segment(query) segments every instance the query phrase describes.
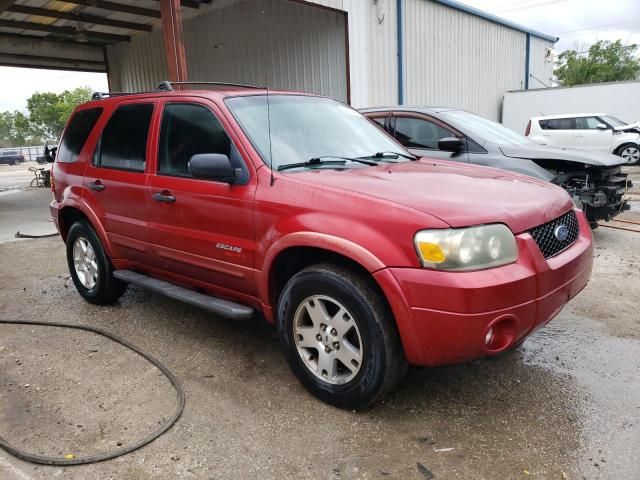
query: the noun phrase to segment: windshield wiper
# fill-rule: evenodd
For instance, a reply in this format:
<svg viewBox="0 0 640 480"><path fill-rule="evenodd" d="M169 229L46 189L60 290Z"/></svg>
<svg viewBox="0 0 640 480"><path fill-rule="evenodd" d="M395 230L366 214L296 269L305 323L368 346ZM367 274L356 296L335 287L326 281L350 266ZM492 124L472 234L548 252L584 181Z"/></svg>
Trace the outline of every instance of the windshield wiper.
<svg viewBox="0 0 640 480"><path fill-rule="evenodd" d="M358 157L361 159L379 159L396 158L401 157L406 158L412 160L417 160L416 156L399 152L391 151L386 151L384 152L378 152L374 154L368 156Z"/></svg>
<svg viewBox="0 0 640 480"><path fill-rule="evenodd" d="M377 165L377 163L360 158L353 158L329 155L327 156L315 157L303 162L281 165L276 168L279 171L296 168L311 167L318 165L344 165L348 162L353 162L360 163L371 166ZM325 160L327 159L336 159L334 160Z"/></svg>

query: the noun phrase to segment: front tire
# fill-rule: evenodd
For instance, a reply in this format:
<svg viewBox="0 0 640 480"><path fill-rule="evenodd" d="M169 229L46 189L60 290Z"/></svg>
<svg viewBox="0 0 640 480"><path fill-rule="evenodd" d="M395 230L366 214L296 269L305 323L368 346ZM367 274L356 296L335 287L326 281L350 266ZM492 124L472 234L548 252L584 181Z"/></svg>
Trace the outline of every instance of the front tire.
<svg viewBox="0 0 640 480"><path fill-rule="evenodd" d="M277 307L277 324L280 341L286 358L294 374L311 393L323 401L342 408L358 410L372 405L395 387L403 378L407 368L407 364L392 314L380 294L366 277L339 266L327 263L309 267L299 272L288 281L279 299Z"/></svg>
<svg viewBox="0 0 640 480"><path fill-rule="evenodd" d="M615 154L623 158L623 159L627 165L634 165L640 161L640 146L632 143L628 143L622 145L616 149Z"/></svg>
<svg viewBox="0 0 640 480"><path fill-rule="evenodd" d="M126 289L127 285L113 276L113 268L109 259L105 252L97 235L92 227L87 221L81 220L73 224L69 230L66 241L67 260L70 273L77 290L84 299L90 303L102 305L112 303L120 297Z"/></svg>

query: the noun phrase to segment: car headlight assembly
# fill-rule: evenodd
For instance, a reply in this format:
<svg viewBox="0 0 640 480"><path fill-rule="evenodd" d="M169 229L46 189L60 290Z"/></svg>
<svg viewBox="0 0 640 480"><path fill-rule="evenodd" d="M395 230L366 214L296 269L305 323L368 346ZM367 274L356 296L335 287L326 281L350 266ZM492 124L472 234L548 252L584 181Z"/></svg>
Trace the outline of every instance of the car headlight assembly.
<svg viewBox="0 0 640 480"><path fill-rule="evenodd" d="M415 246L423 268L451 271L467 271L487 269L515 262L518 257L518 249L515 237L508 227L502 224L492 224L458 229L442 229L424 230L417 233L414 239Z"/></svg>

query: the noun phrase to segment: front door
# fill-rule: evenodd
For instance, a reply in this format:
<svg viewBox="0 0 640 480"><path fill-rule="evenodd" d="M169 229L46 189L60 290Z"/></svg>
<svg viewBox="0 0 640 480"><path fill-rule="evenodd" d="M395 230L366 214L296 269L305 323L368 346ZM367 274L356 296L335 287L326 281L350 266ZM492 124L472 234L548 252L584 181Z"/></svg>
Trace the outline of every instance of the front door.
<svg viewBox="0 0 640 480"><path fill-rule="evenodd" d="M101 136L96 146L92 160L87 166L84 175L84 200L91 205L104 227L112 249L112 256L145 263L151 261L152 253L147 223L146 193L145 186L147 178L147 144L149 140L149 129L155 106L155 103L124 103L113 112L102 131Z"/></svg>
<svg viewBox="0 0 640 480"><path fill-rule="evenodd" d="M390 127L396 140L408 149L412 154L422 157L441 159L464 162L468 162L469 157L466 151L461 151L457 153L440 150L438 146L439 139L450 137L461 137L461 135L439 122L423 116L407 116L396 114L391 119Z"/></svg>
<svg viewBox="0 0 640 480"><path fill-rule="evenodd" d="M160 268L185 279L192 279L217 287L218 292L233 291L255 296L257 292L253 275L255 243L253 223L253 202L257 181L243 160L236 145L219 119L223 118L215 105L194 100L164 103L154 173L150 175L147 190L152 241ZM224 154L229 157L233 166L243 172L236 184L192 178L189 172L189 160L193 155L206 153Z"/></svg>
<svg viewBox="0 0 640 480"><path fill-rule="evenodd" d="M575 119L574 142L573 148L593 150L597 150L610 153L613 136L611 128L597 128L605 125L596 117L581 117Z"/></svg>

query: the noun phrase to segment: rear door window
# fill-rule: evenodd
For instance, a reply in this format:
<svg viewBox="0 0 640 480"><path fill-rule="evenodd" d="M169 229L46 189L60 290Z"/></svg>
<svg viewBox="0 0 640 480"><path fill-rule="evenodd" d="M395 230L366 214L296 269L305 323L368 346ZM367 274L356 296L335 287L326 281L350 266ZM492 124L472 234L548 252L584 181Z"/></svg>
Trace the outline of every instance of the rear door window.
<svg viewBox="0 0 640 480"><path fill-rule="evenodd" d="M154 108L154 104L130 104L119 107L113 114L104 128L94 159L95 166L133 171L144 171L145 167L148 132Z"/></svg>
<svg viewBox="0 0 640 480"><path fill-rule="evenodd" d="M553 119L543 120L539 121L541 129L546 130L570 130L575 129L575 122L573 118L566 118L562 119Z"/></svg>
<svg viewBox="0 0 640 480"><path fill-rule="evenodd" d="M453 133L432 122L422 119L406 117L397 117L395 123L395 138L404 146L410 148L418 148L438 150L438 143L440 139L455 136Z"/></svg>
<svg viewBox="0 0 640 480"><path fill-rule="evenodd" d="M101 114L103 110L102 108L91 108L78 111L73 115L65 131L56 156L56 161L66 163L75 162L83 147L89 135Z"/></svg>
<svg viewBox="0 0 640 480"><path fill-rule="evenodd" d="M198 154L225 154L237 166L237 155L232 150L232 143L220 122L208 108L202 105L192 104L167 104L164 109L161 129L158 162L158 174L175 176L190 177L188 165L192 156Z"/></svg>

